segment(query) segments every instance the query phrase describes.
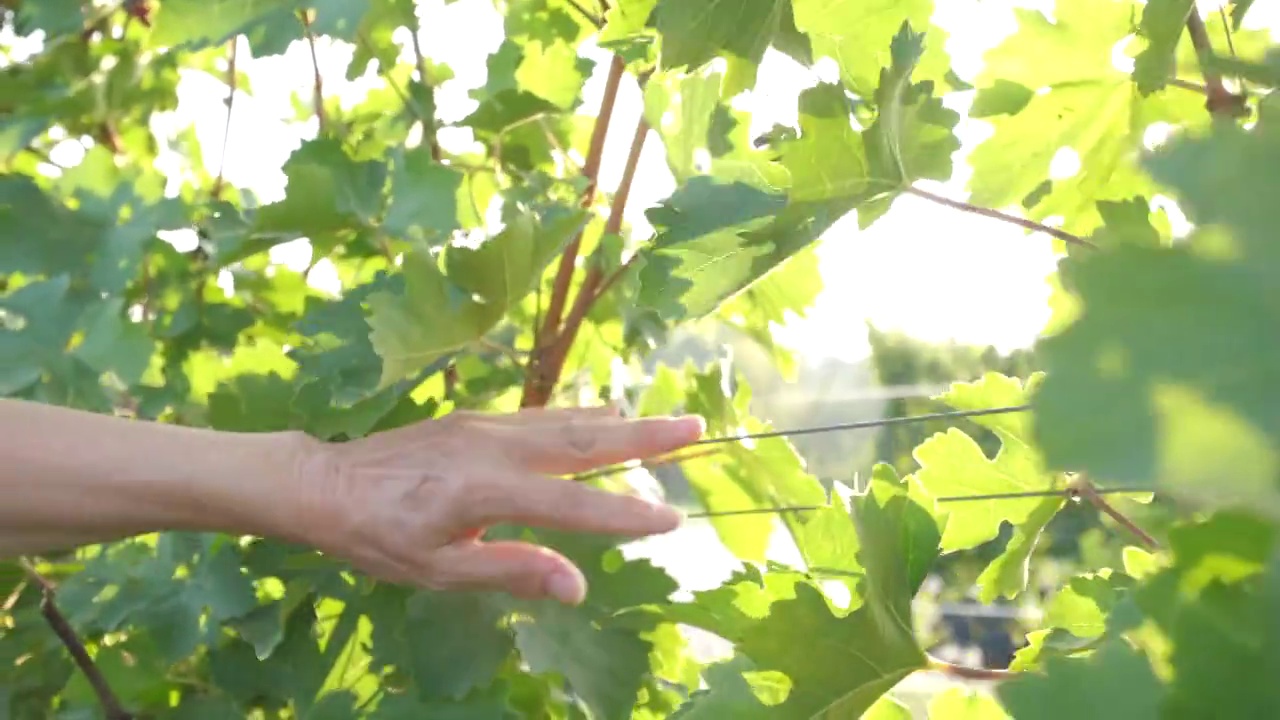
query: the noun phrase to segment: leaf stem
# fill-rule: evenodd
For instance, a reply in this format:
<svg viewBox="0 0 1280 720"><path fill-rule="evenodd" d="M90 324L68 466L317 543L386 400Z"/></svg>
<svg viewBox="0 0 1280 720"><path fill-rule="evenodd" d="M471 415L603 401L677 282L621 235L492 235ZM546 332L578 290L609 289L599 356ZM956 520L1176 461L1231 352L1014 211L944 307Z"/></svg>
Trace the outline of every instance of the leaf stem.
<svg viewBox="0 0 1280 720"><path fill-rule="evenodd" d="M51 582L36 570L34 566L25 559L20 559L20 564L28 578L40 588L42 593L41 608L42 615L71 655L76 664L92 687L102 707L107 720L133 720L134 715L126 711L87 651L84 645L57 606L55 600L55 589Z"/></svg>
<svg viewBox="0 0 1280 720"><path fill-rule="evenodd" d="M534 327L534 343L535 353L531 356L522 398L522 407L543 406L549 400L551 391L558 378L558 371L551 375L544 360L544 347L551 353L556 343L543 341L556 336L571 283L585 227L570 242L561 255L548 305L540 327ZM583 175L589 180L580 204L589 209L594 201L597 185L597 178L608 130L626 64L621 57L614 55L603 92L601 104L589 143L588 151L583 168Z"/></svg>
<svg viewBox="0 0 1280 720"><path fill-rule="evenodd" d="M927 669L939 672L954 677L967 680L1001 681L1010 679L1020 674L1009 670L969 667L950 663L929 655Z"/></svg>
<svg viewBox="0 0 1280 720"><path fill-rule="evenodd" d="M1044 233L1068 243L1097 249L1095 245L1089 241L1077 235L1031 220L995 210L948 198L914 186L907 186L905 192L960 211L1000 220L1009 223L1034 231Z"/></svg>
<svg viewBox="0 0 1280 720"><path fill-rule="evenodd" d="M220 199L223 187L227 153L229 145L230 127L233 114L233 107L237 92L238 75L237 70L238 38L232 38L229 42L230 50L226 81L228 88L228 95L226 101L227 109L219 161L219 169L211 191L212 198L216 200Z"/></svg>

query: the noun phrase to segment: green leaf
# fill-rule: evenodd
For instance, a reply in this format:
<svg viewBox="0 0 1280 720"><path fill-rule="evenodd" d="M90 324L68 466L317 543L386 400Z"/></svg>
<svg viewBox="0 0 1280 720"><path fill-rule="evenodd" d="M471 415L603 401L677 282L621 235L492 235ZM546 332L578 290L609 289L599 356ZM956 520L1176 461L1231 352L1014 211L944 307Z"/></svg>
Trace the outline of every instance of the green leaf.
<svg viewBox="0 0 1280 720"><path fill-rule="evenodd" d="M643 676L648 671L650 643L628 630L601 626L581 613L553 601L543 601L527 606L533 618L516 620L513 625L520 654L535 673L555 673L562 675L595 716L605 720L624 720L630 717Z"/></svg>
<svg viewBox="0 0 1280 720"><path fill-rule="evenodd" d="M698 152L707 150L713 113L719 103L721 74L717 72L703 72L684 74L658 72L650 77L644 88L644 116L649 125L661 136L666 152L668 166L678 184L690 181L695 173L706 172L709 168L697 168Z"/></svg>
<svg viewBox="0 0 1280 720"><path fill-rule="evenodd" d="M932 697L928 706L928 715L931 720L1012 720L993 696L976 691L970 691L952 687Z"/></svg>
<svg viewBox="0 0 1280 720"><path fill-rule="evenodd" d="M46 42L68 35L82 31L86 23L86 18L83 5L79 0L47 0L43 2L17 4L16 27L20 35L27 35L41 30L45 35Z"/></svg>
<svg viewBox="0 0 1280 720"><path fill-rule="evenodd" d="M719 512L756 508L823 505L828 501L822 486L805 471L802 459L785 437L759 439L751 449L737 443L728 444L716 455L693 458L682 463L682 469L699 500L713 516L710 522L727 549L742 560L762 562L772 534L773 519L768 516L714 515ZM694 374L687 384L688 390L682 411L704 417L710 435L769 431L769 426L745 414L751 398L748 386L719 366L714 366L706 372ZM841 564L852 560L852 555L832 559L831 552L808 547L808 543L801 541L801 552L815 558L819 552L826 562ZM794 535L809 522L788 513L783 519ZM846 518L845 526L851 539L852 533Z"/></svg>
<svg viewBox="0 0 1280 720"><path fill-rule="evenodd" d="M1050 465L1089 472L1100 480L1150 488L1158 485L1201 503L1249 506L1254 511L1280 517L1280 488L1275 484L1280 416L1256 389L1276 382L1280 348L1265 328L1277 321L1268 300L1269 269L1280 266L1271 233L1280 216L1262 189L1274 181L1280 159L1280 140L1220 126L1209 136L1177 139L1148 162L1154 175L1175 185L1190 219L1203 227L1189 241L1170 248L1128 247L1065 261L1061 270L1063 287L1079 305L1064 309L1063 330L1039 343L1049 375L1037 397L1037 438ZM1194 333L1196 344L1170 353L1169 339ZM1077 422L1086 413L1097 419L1091 424Z"/></svg>
<svg viewBox="0 0 1280 720"><path fill-rule="evenodd" d="M474 690L485 688L492 683L514 648L511 634L499 624L507 612L493 597L472 593L411 592L380 586L367 602L370 616L376 618L372 638L372 655L376 663L396 666L407 672L413 680L420 700L461 700Z"/></svg>
<svg viewBox="0 0 1280 720"><path fill-rule="evenodd" d="M168 0L155 15L154 25L150 35L151 42L157 45L196 50L220 44L237 35L256 28L262 22L299 24L299 20L289 12L294 4L291 0L212 0L205 2L198 0Z"/></svg>
<svg viewBox="0 0 1280 720"><path fill-rule="evenodd" d="M951 155L960 149L960 142L953 132L961 116L932 95L934 82L928 80L913 84L912 77L924 55L927 38L905 22L890 43L891 65L881 70L875 97L878 115L864 135L871 177L904 188L921 179L944 181L952 175Z"/></svg>
<svg viewBox="0 0 1280 720"><path fill-rule="evenodd" d="M1173 566L1150 578L1135 594L1142 611L1165 633L1172 649L1168 657L1175 675L1163 707L1173 716L1188 717L1219 712L1242 717L1266 713L1280 701L1280 690L1274 682L1274 671L1280 667L1280 652L1275 644L1280 637L1280 622L1275 617L1280 597L1280 551L1275 528L1237 515L1219 514L1205 521L1180 527Z"/></svg>
<svg viewBox="0 0 1280 720"><path fill-rule="evenodd" d="M732 80L726 95L735 95L740 91L754 86L756 69L778 28L786 4L784 0L700 0L696 3L677 0L659 0L652 12L652 21L661 38L661 69L682 68L696 70L717 57L725 57L731 64L742 63L741 78Z"/></svg>
<svg viewBox="0 0 1280 720"><path fill-rule="evenodd" d="M1146 657L1121 640L1105 643L1095 654L1083 659L1050 658L1046 664L1045 674L1022 674L998 686L995 692L1011 717L1035 717L1050 720L1087 717L1103 720L1154 720L1161 716L1162 688Z"/></svg>
<svg viewBox="0 0 1280 720"><path fill-rule="evenodd" d="M799 97L800 137L780 145L781 162L789 172L791 182L789 196L792 202L817 201L835 198L869 198L892 189L892 182L889 178L881 179L870 177L871 170L861 136L850 124L852 106L839 85L823 83L803 91Z"/></svg>
<svg viewBox="0 0 1280 720"><path fill-rule="evenodd" d="M926 510L914 502L897 480L883 475L873 480L869 492L853 499L851 510L859 544L857 563L864 570L853 592L848 611L836 609L813 584L798 582L780 599L764 607L745 605L741 590L734 591L736 609L704 618L706 628L733 640L740 651L751 660L755 672L771 674L782 698L763 704L754 694L745 695L750 685L734 681L734 691L718 690L691 698L690 714L702 703L739 710L734 717L858 717L905 676L926 666L927 658L915 641L910 608L912 599L938 551L938 529ZM703 606L719 600L728 586L699 598ZM794 642L797 636L811 639L804 643ZM737 693L732 698L723 697L725 692Z"/></svg>
<svg viewBox="0 0 1280 720"><path fill-rule="evenodd" d="M976 582L979 587L978 598L982 603L991 603L1001 597L1012 599L1027 587L1031 557L1045 527L1066 503L1063 497L1050 497L1042 499L1039 503L1016 528L1003 552L988 565L977 578Z"/></svg>
<svg viewBox="0 0 1280 720"><path fill-rule="evenodd" d="M517 216L506 228L474 249L455 245L444 251L446 270L442 270L436 258L422 248L415 248L404 258L405 288L401 295L380 291L368 297L370 340L383 363L379 389L482 337L505 315L509 307L530 292L545 266L563 247L581 224L581 213L564 211L540 218L528 213Z"/></svg>
<svg viewBox="0 0 1280 720"><path fill-rule="evenodd" d="M1138 31L1147 41L1147 45L1134 59L1134 79L1141 94L1145 96L1164 88L1176 72L1175 58L1179 41L1183 34L1187 19L1195 7L1194 0L1155 0L1144 5L1142 16Z"/></svg>
<svg viewBox="0 0 1280 720"><path fill-rule="evenodd" d="M1053 487L1053 477L1045 471L1041 458L1025 444L1004 444L994 459L988 459L974 440L956 428L934 435L915 449L913 456L922 466L913 479L933 498L1047 490ZM1010 498L1000 502L964 501L944 503L938 509L946 518L942 546L946 552L972 548L996 538L1002 521L1018 525L1027 523L1042 501L1037 498Z"/></svg>
<svg viewBox="0 0 1280 720"><path fill-rule="evenodd" d="M917 79L940 81L950 69L950 61L943 49L947 38L944 32L929 23L935 9L932 0L875 0L860 2L837 2L830 0L792 0L795 24L799 31L808 35L812 42L812 53L815 58L829 56L839 63L843 85L862 98L874 97L883 62L883 51L905 22L914 28L923 28L927 39L924 55L919 60Z"/></svg>
<svg viewBox="0 0 1280 720"><path fill-rule="evenodd" d="M265 206L259 212L254 228L261 232L310 236L321 235L371 223L380 212L382 201L381 191L386 182L387 170L383 164L372 161L357 162L351 158L336 140L324 138L308 141L292 154L283 169L288 181L284 200Z"/></svg>
<svg viewBox="0 0 1280 720"><path fill-rule="evenodd" d="M774 247L745 234L768 225L786 202L783 198L737 182L724 184L706 176L695 176L658 207L647 212L649 219L659 233L640 255L644 264L640 270L640 302L666 318L677 319L697 317L713 312L719 303L748 286L769 268Z"/></svg>
<svg viewBox="0 0 1280 720"><path fill-rule="evenodd" d="M1029 218L1040 221L1062 215L1064 230L1083 234L1098 224L1095 202L1102 200L1125 200L1137 194L1154 195L1155 189L1137 161L1146 128L1155 123L1194 123L1204 119L1203 98L1173 87L1145 97L1139 93L1130 76L1113 65L1112 47L1132 31L1136 7L1125 0L1083 0L1055 3L1053 23L1038 10L1015 8L1019 29L984 56L986 66L975 82L978 90L970 116L992 124L995 133L971 152L970 203L998 209L1022 203ZM1063 146L1079 155L1080 170L1070 178L1050 180L1050 163Z"/></svg>

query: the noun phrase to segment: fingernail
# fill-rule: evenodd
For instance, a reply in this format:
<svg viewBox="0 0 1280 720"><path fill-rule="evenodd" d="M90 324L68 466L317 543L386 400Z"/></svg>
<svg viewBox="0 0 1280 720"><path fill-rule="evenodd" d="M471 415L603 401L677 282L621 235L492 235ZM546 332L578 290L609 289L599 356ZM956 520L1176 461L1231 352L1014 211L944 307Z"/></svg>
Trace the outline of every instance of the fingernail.
<svg viewBox="0 0 1280 720"><path fill-rule="evenodd" d="M688 415L675 418L669 427L671 435L676 436L682 440L691 439L696 439L702 436L706 429L706 423L705 419L697 415Z"/></svg>
<svg viewBox="0 0 1280 720"><path fill-rule="evenodd" d="M669 528L668 532L681 526L685 518L683 512L679 509L671 505L659 501L657 502L651 502L654 514L661 522L663 526Z"/></svg>
<svg viewBox="0 0 1280 720"><path fill-rule="evenodd" d="M561 602L570 605L579 605L585 597L585 579L570 571L562 569L556 571L548 577L546 587L548 593Z"/></svg>

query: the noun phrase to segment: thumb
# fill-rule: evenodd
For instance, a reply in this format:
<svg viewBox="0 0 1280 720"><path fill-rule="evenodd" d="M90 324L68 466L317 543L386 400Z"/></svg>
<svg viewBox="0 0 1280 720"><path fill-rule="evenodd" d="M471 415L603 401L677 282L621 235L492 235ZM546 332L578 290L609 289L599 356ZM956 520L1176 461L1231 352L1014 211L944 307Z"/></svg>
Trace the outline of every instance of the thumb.
<svg viewBox="0 0 1280 720"><path fill-rule="evenodd" d="M551 597L570 605L580 604L586 596L586 580L580 570L566 557L550 549L530 543L515 541L475 542L462 541L440 548L436 553L436 564L442 576L439 583L451 590L489 590L504 591L523 599L540 599Z"/></svg>

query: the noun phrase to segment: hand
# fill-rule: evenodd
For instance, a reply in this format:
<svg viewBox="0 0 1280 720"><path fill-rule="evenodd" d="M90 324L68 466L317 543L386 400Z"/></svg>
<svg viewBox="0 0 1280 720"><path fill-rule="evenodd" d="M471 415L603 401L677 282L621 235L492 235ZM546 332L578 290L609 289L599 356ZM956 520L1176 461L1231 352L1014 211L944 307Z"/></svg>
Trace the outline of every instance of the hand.
<svg viewBox="0 0 1280 720"><path fill-rule="evenodd" d="M705 426L699 417L624 419L611 408L529 409L506 415L461 412L346 443L325 445L302 465L301 487L320 511L305 522L306 542L380 579L444 590L502 590L523 598L553 597L571 605L582 601L587 587L582 573L569 559L549 549L521 541L481 542L484 526L503 522L573 531L596 532L635 537L671 531L681 524L679 511L636 497L612 493L554 476L668 452L699 439Z"/></svg>

